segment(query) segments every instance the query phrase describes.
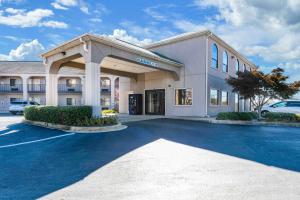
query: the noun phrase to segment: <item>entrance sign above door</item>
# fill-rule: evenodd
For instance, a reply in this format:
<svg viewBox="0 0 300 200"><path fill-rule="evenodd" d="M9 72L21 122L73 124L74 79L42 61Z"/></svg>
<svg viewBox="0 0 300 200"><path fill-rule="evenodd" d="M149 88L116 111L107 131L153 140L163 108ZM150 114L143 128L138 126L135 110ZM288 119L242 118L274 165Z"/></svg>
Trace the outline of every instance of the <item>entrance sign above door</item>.
<svg viewBox="0 0 300 200"><path fill-rule="evenodd" d="M158 67L158 63L154 62L144 58L139 57L135 60L138 62L142 64L148 65L154 67Z"/></svg>

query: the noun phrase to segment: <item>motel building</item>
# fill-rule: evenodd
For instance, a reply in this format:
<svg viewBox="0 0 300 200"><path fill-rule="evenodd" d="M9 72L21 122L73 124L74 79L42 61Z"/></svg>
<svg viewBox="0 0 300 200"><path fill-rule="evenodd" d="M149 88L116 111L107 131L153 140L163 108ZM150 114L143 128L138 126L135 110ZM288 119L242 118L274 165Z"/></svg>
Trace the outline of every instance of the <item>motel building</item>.
<svg viewBox="0 0 300 200"><path fill-rule="evenodd" d="M42 54L43 62L0 62L0 112L6 112L11 101L20 100L33 100L46 105L92 105L94 117L101 115L101 110L115 108L121 113L129 113L138 106L144 115L189 116L215 116L218 112L229 111L251 111L250 101L242 99L238 94L233 93L231 88L225 81L230 76L236 76L237 71L251 70L257 67L225 42L210 31L202 31L183 34L141 47L120 40L98 35L85 34L64 43ZM129 100L129 95L141 99L141 103L136 103L138 99Z"/></svg>

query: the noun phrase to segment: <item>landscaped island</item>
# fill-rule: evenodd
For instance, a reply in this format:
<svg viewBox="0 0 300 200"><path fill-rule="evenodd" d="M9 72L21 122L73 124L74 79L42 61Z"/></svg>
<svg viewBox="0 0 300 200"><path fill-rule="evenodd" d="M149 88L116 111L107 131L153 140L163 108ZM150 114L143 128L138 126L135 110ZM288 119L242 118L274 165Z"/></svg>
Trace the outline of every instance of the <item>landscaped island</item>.
<svg viewBox="0 0 300 200"><path fill-rule="evenodd" d="M265 114L264 118L258 118L258 114L255 112L222 112L218 114L216 119L219 120L231 120L248 121L257 120L269 122L286 122L295 123L299 122L300 124L300 116L299 114L287 113L281 113L269 112Z"/></svg>
<svg viewBox="0 0 300 200"><path fill-rule="evenodd" d="M79 127L97 127L117 125L118 124L118 120L116 116L111 116L101 117L97 118L92 116L92 106L29 106L31 107L26 107L24 112L25 120L33 122L39 122L50 123L56 125L74 126Z"/></svg>

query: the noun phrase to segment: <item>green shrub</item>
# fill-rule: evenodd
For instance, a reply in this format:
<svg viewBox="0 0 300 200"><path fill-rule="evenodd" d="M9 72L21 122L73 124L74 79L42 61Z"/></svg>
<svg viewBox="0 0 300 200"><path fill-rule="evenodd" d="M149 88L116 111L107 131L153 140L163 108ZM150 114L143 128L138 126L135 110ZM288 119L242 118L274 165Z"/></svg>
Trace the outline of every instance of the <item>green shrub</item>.
<svg viewBox="0 0 300 200"><path fill-rule="evenodd" d="M266 112L265 119L268 121L275 121L292 122L300 122L300 115L295 114L291 113L280 113L268 112L267 114Z"/></svg>
<svg viewBox="0 0 300 200"><path fill-rule="evenodd" d="M36 106L31 106L25 108L24 115L26 120L45 122L49 123L65 125L75 125L80 121L91 118L92 116L92 107L90 106Z"/></svg>
<svg viewBox="0 0 300 200"><path fill-rule="evenodd" d="M257 113L253 112L220 112L217 116L216 120L237 120L246 121L250 121L254 119L257 119Z"/></svg>
<svg viewBox="0 0 300 200"><path fill-rule="evenodd" d="M79 119L77 122L77 126L103 126L114 125L118 123L118 118L114 116L110 116L110 117L97 118L91 117L93 118L87 118L81 121Z"/></svg>

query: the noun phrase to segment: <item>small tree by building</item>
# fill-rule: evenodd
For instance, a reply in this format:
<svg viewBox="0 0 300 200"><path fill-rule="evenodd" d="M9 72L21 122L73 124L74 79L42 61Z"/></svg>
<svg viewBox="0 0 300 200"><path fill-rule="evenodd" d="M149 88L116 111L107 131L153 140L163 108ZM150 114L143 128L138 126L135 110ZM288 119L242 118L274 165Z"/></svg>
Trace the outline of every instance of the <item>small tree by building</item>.
<svg viewBox="0 0 300 200"><path fill-rule="evenodd" d="M288 76L283 75L284 70L280 68L277 68L273 70L272 69L271 73L266 74L262 72L257 70L241 72L237 73L238 77L231 77L227 79L228 84L232 86L233 92L238 93L245 99L250 99L251 104L253 105L258 112L259 118L261 118L261 111L263 106L273 99L286 99L290 98L298 92L300 87L300 81L296 81L292 83L287 83Z"/></svg>

